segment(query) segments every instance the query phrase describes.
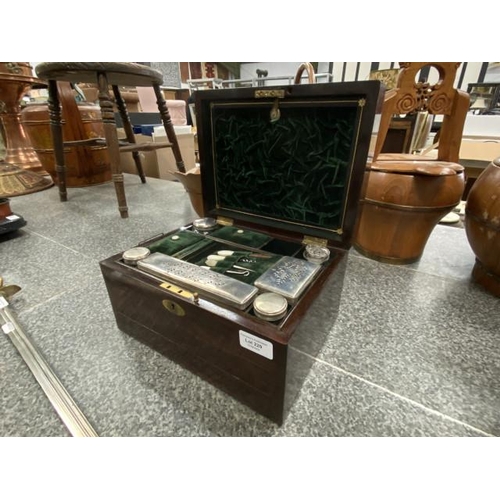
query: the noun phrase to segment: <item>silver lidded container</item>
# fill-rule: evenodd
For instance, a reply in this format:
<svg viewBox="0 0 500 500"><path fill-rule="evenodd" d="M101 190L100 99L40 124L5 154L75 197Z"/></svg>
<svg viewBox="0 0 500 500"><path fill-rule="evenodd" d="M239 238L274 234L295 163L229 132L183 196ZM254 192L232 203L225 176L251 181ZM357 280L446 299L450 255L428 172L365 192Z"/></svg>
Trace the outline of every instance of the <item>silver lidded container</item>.
<svg viewBox="0 0 500 500"><path fill-rule="evenodd" d="M121 255L125 263L131 265L137 265L137 262L149 256L151 251L145 247L135 247L126 251Z"/></svg>
<svg viewBox="0 0 500 500"><path fill-rule="evenodd" d="M314 245L306 245L304 252L304 258L308 261L317 264L321 264L325 262L329 259L330 255L330 250L327 248Z"/></svg>
<svg viewBox="0 0 500 500"><path fill-rule="evenodd" d="M283 318L286 314L288 305L286 298L276 293L269 292L257 296L254 301L253 306L256 316L267 321L276 321Z"/></svg>
<svg viewBox="0 0 500 500"><path fill-rule="evenodd" d="M193 220L193 228L199 231L206 232L206 231L210 231L216 228L217 224L217 223L216 219L208 217L204 217L206 218L201 218Z"/></svg>
<svg viewBox="0 0 500 500"><path fill-rule="evenodd" d="M303 292L310 284L321 268L321 265L309 262L294 257L284 256L270 268L261 275L253 284L263 291L276 293L282 295L288 300L289 304L295 304Z"/></svg>

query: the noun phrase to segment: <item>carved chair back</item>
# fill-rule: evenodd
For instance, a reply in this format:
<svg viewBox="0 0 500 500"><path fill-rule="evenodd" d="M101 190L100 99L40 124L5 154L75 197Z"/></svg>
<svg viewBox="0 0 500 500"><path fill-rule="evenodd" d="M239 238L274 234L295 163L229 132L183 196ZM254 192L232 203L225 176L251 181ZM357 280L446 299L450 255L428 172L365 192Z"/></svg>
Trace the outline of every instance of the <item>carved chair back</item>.
<svg viewBox="0 0 500 500"><path fill-rule="evenodd" d="M469 107L469 96L466 92L453 88L457 71L461 63L457 62L400 62L400 70L396 88L387 92L385 98L375 152L375 159L379 155L387 134L391 119L394 114L406 114L420 111L424 111L434 115L443 115L438 148L438 160L443 161L457 162L459 158L459 153L464 124ZM426 66L435 67L439 74L439 79L434 85L427 82L417 81L419 71Z"/></svg>

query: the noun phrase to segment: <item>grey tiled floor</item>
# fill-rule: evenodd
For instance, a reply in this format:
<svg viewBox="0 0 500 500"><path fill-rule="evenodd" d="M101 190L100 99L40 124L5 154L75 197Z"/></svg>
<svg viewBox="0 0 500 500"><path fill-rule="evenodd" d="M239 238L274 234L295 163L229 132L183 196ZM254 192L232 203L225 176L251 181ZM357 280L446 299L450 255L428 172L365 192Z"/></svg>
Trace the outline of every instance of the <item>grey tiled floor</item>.
<svg viewBox="0 0 500 500"><path fill-rule="evenodd" d="M131 218L120 220L112 184L69 190L69 202L61 204L55 188L10 200L12 208L29 222L25 229L0 241L0 273L7 283L16 283L24 289L11 302L25 331L29 333L98 433L105 436L500 436L500 325L499 300L478 289L469 279L474 260L463 229L439 226L433 231L421 262L407 266L388 266L365 258L350 250L339 316L282 428L275 425L152 350L122 333L116 326L98 263L102 259L136 245L139 241L180 226L196 217L180 184L151 179L143 186L135 176L126 175L126 190ZM0 436L68 436L67 431L6 335L0 337ZM293 356L310 357L307 346L297 347Z"/></svg>

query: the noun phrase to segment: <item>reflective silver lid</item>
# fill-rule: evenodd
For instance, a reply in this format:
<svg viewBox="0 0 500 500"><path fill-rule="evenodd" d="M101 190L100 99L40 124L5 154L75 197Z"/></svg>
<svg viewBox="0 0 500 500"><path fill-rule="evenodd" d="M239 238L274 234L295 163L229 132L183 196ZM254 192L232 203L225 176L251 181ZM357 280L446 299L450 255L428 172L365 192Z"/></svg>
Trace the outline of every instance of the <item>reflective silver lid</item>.
<svg viewBox="0 0 500 500"><path fill-rule="evenodd" d="M300 259L294 257L284 256L270 268L261 275L254 283L254 285L264 291L277 293L284 296L290 304L294 304L298 300L300 296L313 280L315 276L321 269L320 265Z"/></svg>
<svg viewBox="0 0 500 500"><path fill-rule="evenodd" d="M263 293L255 298L253 305L256 316L267 321L275 321L284 317L287 311L288 302L287 302L286 298L281 295L274 293Z"/></svg>
<svg viewBox="0 0 500 500"><path fill-rule="evenodd" d="M327 248L314 245L307 245L303 254L305 259L310 262L318 264L325 262L329 259L330 255L330 250Z"/></svg>
<svg viewBox="0 0 500 500"><path fill-rule="evenodd" d="M135 247L128 250L123 253L122 256L123 259L126 264L135 265L139 261L145 258L150 255L150 250L145 247Z"/></svg>
<svg viewBox="0 0 500 500"><path fill-rule="evenodd" d="M207 217L205 218L195 219L193 222L193 227L196 229L206 231L213 229L217 226L217 222L216 219Z"/></svg>

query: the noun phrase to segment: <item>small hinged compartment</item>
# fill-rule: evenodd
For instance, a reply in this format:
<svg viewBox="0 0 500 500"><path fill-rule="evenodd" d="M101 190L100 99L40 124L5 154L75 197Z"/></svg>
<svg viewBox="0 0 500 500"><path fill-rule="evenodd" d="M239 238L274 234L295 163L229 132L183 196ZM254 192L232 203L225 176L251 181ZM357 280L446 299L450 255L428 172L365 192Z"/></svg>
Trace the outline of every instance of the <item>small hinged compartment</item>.
<svg viewBox="0 0 500 500"><path fill-rule="evenodd" d="M351 245L366 164L370 161L370 150L382 102L383 88L377 80L364 82L297 85L278 87L230 89L198 92L196 96L197 127L206 218L187 222L182 227L137 244L148 251L132 252L146 257L136 260L124 259L122 252L101 261L101 268L119 328L190 370L266 417L281 424L334 323L338 311L348 251Z"/></svg>

